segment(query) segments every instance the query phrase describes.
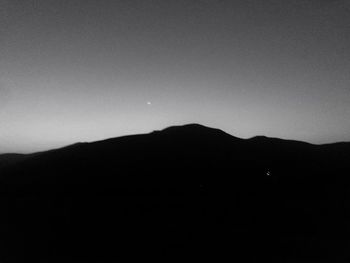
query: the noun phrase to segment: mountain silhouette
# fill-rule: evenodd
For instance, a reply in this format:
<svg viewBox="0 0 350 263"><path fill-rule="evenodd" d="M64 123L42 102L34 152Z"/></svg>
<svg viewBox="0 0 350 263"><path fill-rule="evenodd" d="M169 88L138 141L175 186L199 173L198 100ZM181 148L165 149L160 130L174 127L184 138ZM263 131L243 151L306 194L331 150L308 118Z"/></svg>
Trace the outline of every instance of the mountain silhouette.
<svg viewBox="0 0 350 263"><path fill-rule="evenodd" d="M221 130L195 124L182 126L175 126L145 134L126 136L88 143L79 143L58 149L26 155L0 155L0 261L5 262L114 262L125 259L134 260L160 259L165 260L222 260L227 259L239 262L326 262L350 262L350 186L349 171L350 143L339 143L323 145L259 136L248 139L241 139L230 135Z"/></svg>

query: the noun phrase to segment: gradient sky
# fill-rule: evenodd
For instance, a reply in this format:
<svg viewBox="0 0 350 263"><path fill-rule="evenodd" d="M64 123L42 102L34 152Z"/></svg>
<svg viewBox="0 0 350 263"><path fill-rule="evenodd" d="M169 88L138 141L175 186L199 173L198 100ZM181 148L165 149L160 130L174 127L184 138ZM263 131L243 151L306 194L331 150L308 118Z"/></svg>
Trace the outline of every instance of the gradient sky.
<svg viewBox="0 0 350 263"><path fill-rule="evenodd" d="M0 152L31 152L60 146L78 141L90 141L128 134L149 132L171 125L193 122L220 128L236 136L244 138L261 135L308 141L314 143L325 143L339 141L350 141L350 0L175 0L36 0L0 0Z"/></svg>

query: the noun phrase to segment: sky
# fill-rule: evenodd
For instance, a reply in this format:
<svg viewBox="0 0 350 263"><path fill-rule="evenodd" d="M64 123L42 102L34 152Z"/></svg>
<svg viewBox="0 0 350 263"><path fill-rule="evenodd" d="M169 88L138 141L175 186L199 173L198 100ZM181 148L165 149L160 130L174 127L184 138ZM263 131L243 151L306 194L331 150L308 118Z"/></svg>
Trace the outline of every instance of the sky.
<svg viewBox="0 0 350 263"><path fill-rule="evenodd" d="M258 135L300 140L318 144L350 140L350 0L130 0L0 0L0 152L31 152L53 148L80 141L92 141L129 134L144 133L186 123L197 123L221 129L237 137L246 138Z"/></svg>

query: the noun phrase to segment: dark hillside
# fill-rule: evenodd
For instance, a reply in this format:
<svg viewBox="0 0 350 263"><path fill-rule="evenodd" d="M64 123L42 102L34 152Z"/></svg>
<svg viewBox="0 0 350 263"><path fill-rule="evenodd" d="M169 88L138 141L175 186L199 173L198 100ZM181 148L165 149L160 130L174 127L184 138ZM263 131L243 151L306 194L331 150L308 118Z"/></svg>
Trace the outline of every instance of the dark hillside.
<svg viewBox="0 0 350 263"><path fill-rule="evenodd" d="M261 137L245 140L234 137L220 130L194 124L173 127L147 134L126 136L90 143L81 143L59 149L32 155L5 166L1 169L0 188L0 259L4 262L112 262L122 259L150 259L160 258L164 260L191 258L195 259L226 258L240 262L260 262L265 259L271 262L349 262L350 237L349 166L350 144L346 143L319 146L301 142Z"/></svg>

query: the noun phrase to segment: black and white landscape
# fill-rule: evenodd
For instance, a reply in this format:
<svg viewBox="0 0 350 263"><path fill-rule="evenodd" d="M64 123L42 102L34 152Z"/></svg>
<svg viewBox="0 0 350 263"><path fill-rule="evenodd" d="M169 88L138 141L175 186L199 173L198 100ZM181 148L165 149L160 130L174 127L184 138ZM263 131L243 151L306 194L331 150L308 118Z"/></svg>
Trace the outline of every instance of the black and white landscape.
<svg viewBox="0 0 350 263"><path fill-rule="evenodd" d="M350 0L0 0L0 263L84 263L197 261L201 262L342 263L350 261Z"/></svg>
<svg viewBox="0 0 350 263"><path fill-rule="evenodd" d="M0 226L0 259L4 262L117 262L121 260L150 260L160 259L164 261L181 260L229 260L235 262L327 262L347 262L350 258L350 186L349 171L350 143L319 145L260 136L249 139L236 138L220 130L195 124L175 126L147 134L127 136L89 143L80 143L54 150L25 155L1 155L0 200L1 209Z"/></svg>

